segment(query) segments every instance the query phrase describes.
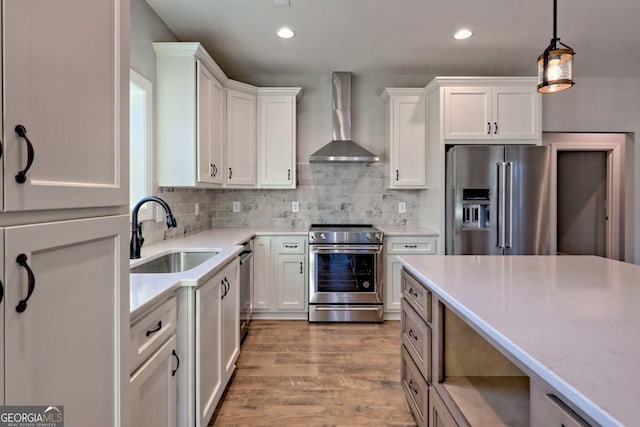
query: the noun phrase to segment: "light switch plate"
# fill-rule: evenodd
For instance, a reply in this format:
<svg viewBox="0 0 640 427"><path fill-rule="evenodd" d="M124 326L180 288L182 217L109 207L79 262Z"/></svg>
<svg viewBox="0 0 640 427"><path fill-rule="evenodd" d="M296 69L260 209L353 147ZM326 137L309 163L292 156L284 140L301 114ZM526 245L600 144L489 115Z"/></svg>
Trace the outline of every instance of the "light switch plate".
<svg viewBox="0 0 640 427"><path fill-rule="evenodd" d="M406 213L406 203L404 202L399 202L398 207L398 212L401 213Z"/></svg>
<svg viewBox="0 0 640 427"><path fill-rule="evenodd" d="M241 205L240 201L233 201L233 207L232 209L234 213L237 213L241 211Z"/></svg>
<svg viewBox="0 0 640 427"><path fill-rule="evenodd" d="M299 212L299 202L297 201L293 201L291 206L292 212Z"/></svg>

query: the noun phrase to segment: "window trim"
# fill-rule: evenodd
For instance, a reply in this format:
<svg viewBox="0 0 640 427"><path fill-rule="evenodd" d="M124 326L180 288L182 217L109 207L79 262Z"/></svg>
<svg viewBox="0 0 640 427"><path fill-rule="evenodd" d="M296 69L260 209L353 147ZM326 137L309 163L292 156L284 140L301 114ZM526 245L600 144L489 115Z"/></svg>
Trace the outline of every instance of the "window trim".
<svg viewBox="0 0 640 427"><path fill-rule="evenodd" d="M146 169L145 178L146 182L145 191L148 195L152 195L154 188L154 173L153 150L154 146L153 129L154 106L153 99L153 83L133 69L131 67L130 72L130 82L141 88L145 93L145 171ZM139 221L149 220L153 220L153 204L146 204L139 209L138 217ZM129 206L129 212L131 212L133 206Z"/></svg>

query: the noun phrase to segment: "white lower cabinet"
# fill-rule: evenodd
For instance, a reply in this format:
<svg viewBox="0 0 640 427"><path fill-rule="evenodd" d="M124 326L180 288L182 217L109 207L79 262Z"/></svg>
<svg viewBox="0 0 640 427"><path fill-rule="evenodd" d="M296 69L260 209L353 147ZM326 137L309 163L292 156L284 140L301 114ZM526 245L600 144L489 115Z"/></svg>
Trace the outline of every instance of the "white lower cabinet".
<svg viewBox="0 0 640 427"><path fill-rule="evenodd" d="M291 318L300 319L307 318L308 302L308 274L307 241L306 236L295 235L283 236L260 236L255 238L254 243L254 307L257 318L273 319L282 318Z"/></svg>
<svg viewBox="0 0 640 427"><path fill-rule="evenodd" d="M179 371L178 386L178 425L202 427L207 426L221 398L223 392L235 368L235 363L239 354L239 260L235 258L206 282L196 287L183 287L178 290L178 353L185 368Z"/></svg>
<svg viewBox="0 0 640 427"><path fill-rule="evenodd" d="M176 297L171 297L142 317L131 324L130 335L130 369L131 373L130 384L130 418L132 426L141 427L154 427L158 426L173 427L177 426L177 387L176 376L180 366L180 359L176 351L177 347L176 332Z"/></svg>
<svg viewBox="0 0 640 427"><path fill-rule="evenodd" d="M86 425L89 419L94 426L114 426L120 424L121 396L126 393L129 370L125 368L126 353L122 347L128 342L129 318L128 270L121 267L127 265L128 215L4 227L4 273L2 279L5 291L3 312L4 350L4 380L0 389L4 390L3 405L64 405L65 425L73 426Z"/></svg>
<svg viewBox="0 0 640 427"><path fill-rule="evenodd" d="M130 386L130 396L131 426L142 427L176 427L177 413L176 373L179 368L178 358L176 354L176 337L174 333L156 352L139 367L131 377Z"/></svg>
<svg viewBox="0 0 640 427"><path fill-rule="evenodd" d="M222 289L224 285L223 275L219 274L195 290L195 330L196 336L195 373L197 425L206 426L223 392L221 369L221 305L220 300Z"/></svg>
<svg viewBox="0 0 640 427"><path fill-rule="evenodd" d="M239 314L239 268L236 264L236 268L228 268L224 273L223 281L226 288L222 285L220 293L221 303L221 358L222 380L226 384L231 377L235 368L235 363L239 355L240 349L240 344L239 327L240 323Z"/></svg>
<svg viewBox="0 0 640 427"><path fill-rule="evenodd" d="M400 255L423 254L437 254L437 241L435 236L391 236L385 238L384 248L385 252L385 283L385 313L391 317L395 317L400 313L402 296L401 283L401 275L402 265L397 256Z"/></svg>

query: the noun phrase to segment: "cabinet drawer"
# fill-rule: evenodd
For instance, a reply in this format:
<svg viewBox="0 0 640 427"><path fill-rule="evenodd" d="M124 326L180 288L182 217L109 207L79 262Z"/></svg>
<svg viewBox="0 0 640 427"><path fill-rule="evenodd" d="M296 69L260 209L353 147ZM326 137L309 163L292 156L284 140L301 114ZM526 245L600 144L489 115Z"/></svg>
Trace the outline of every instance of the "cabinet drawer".
<svg viewBox="0 0 640 427"><path fill-rule="evenodd" d="M418 314L424 321L430 324L432 320L432 303L431 305L432 297L431 292L422 285L414 278L410 274L403 270L402 275L402 294L406 301L411 304Z"/></svg>
<svg viewBox="0 0 640 427"><path fill-rule="evenodd" d="M589 427L590 425L577 414L563 403L559 398L552 394L535 393L534 391L532 398L532 427Z"/></svg>
<svg viewBox="0 0 640 427"><path fill-rule="evenodd" d="M432 343L431 345L432 333L431 328L424 322L409 304L405 301L402 306L401 324L402 334L401 332L402 341L411 355L414 361L421 373L428 383L431 383L431 355Z"/></svg>
<svg viewBox="0 0 640 427"><path fill-rule="evenodd" d="M433 254L437 253L436 238L413 237L415 238L404 238L400 239L396 238L388 238L386 243L387 253L390 254Z"/></svg>
<svg viewBox="0 0 640 427"><path fill-rule="evenodd" d="M411 409L411 411L418 426L428 426L428 418L427 413L429 406L429 386L420 373L414 362L404 346L402 346L401 371L401 382L405 397Z"/></svg>
<svg viewBox="0 0 640 427"><path fill-rule="evenodd" d="M134 371L155 351L173 334L176 328L176 298L172 297L154 309L131 326L130 335L130 372Z"/></svg>
<svg viewBox="0 0 640 427"><path fill-rule="evenodd" d="M277 237L275 243L275 247L278 254L306 254L306 238L294 237L289 238L285 237Z"/></svg>

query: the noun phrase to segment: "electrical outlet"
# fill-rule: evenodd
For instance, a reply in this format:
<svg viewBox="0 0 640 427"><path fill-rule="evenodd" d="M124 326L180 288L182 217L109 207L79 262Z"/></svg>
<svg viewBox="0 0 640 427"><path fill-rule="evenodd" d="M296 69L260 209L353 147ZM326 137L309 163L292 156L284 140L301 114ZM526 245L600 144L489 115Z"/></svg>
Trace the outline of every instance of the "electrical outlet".
<svg viewBox="0 0 640 427"><path fill-rule="evenodd" d="M197 216L199 215L199 211L200 211L199 207L199 203L195 203L195 209L194 207L195 215Z"/></svg>
<svg viewBox="0 0 640 427"><path fill-rule="evenodd" d="M404 202L399 202L398 207L398 212L401 213L406 213L406 203Z"/></svg>
<svg viewBox="0 0 640 427"><path fill-rule="evenodd" d="M232 209L234 213L240 212L241 210L241 205L240 201L233 201L233 207Z"/></svg>
<svg viewBox="0 0 640 427"><path fill-rule="evenodd" d="M299 212L299 202L297 201L293 201L291 207L292 212Z"/></svg>

